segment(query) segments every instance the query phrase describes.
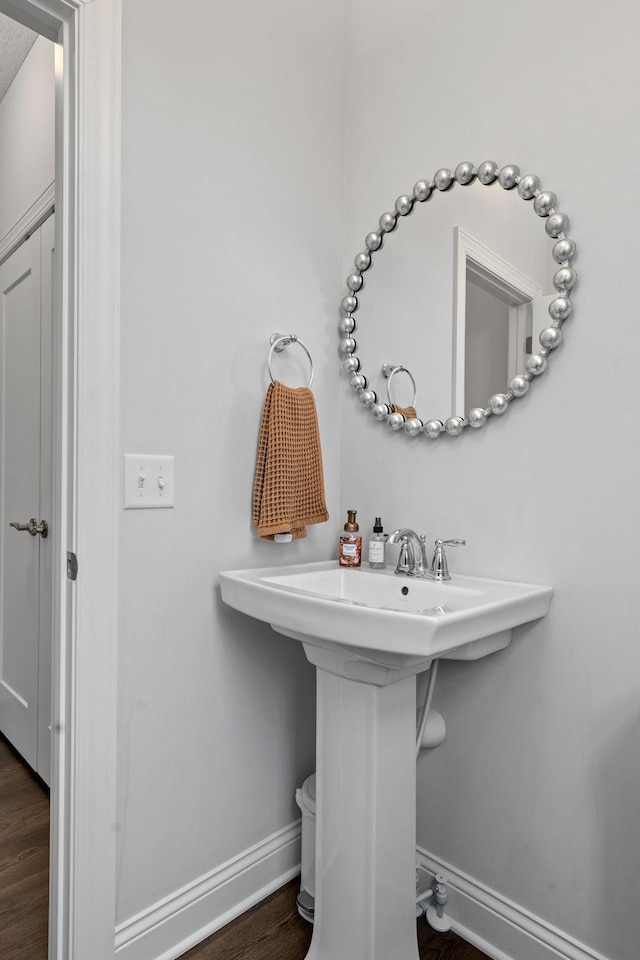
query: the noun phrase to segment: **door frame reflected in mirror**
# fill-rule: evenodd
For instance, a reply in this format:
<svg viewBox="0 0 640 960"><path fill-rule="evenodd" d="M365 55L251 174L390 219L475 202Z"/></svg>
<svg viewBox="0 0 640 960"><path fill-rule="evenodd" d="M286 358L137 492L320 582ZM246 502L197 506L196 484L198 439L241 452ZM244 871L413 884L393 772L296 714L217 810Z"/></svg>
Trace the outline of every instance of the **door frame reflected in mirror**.
<svg viewBox="0 0 640 960"><path fill-rule="evenodd" d="M466 398L467 338L468 313L467 308L467 282L473 282L509 307L508 358L508 368L505 382L512 380L523 367L523 358L526 351L525 347L527 338L532 332L527 306L543 294L543 287L459 226L454 226L453 366L452 383L452 410L462 416L467 408ZM497 384L494 392L498 392L501 385Z"/></svg>

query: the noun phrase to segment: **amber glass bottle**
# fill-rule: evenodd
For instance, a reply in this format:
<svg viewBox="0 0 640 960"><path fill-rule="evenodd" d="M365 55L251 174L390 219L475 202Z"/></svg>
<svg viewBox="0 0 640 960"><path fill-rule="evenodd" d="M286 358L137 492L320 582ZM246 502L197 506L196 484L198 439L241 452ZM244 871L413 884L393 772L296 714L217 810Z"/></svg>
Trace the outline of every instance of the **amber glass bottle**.
<svg viewBox="0 0 640 960"><path fill-rule="evenodd" d="M344 526L344 533L340 536L339 547L339 565L347 567L359 567L361 564L362 550L362 538L359 532L359 526L356 520L357 510L348 510L348 519Z"/></svg>

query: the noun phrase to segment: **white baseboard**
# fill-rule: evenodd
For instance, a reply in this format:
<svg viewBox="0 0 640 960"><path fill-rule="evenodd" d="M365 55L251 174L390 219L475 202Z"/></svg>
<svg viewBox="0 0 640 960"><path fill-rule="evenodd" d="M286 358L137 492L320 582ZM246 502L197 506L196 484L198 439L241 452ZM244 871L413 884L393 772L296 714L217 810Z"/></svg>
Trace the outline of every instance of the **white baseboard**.
<svg viewBox="0 0 640 960"><path fill-rule="evenodd" d="M173 960L269 895L300 872L300 849L301 821L298 820L123 923L116 928L115 948L117 960Z"/></svg>
<svg viewBox="0 0 640 960"><path fill-rule="evenodd" d="M449 899L445 911L451 920L453 930L494 960L599 960L609 960L605 956L584 945L511 901L418 847L417 851L418 863L428 876L430 882L437 873L446 877Z"/></svg>
<svg viewBox="0 0 640 960"><path fill-rule="evenodd" d="M173 960L272 893L299 873L301 824L298 820L117 927L115 944L117 960ZM451 920L453 930L494 960L610 960L602 955L489 888L419 847L417 853L418 863L427 876L429 885L436 874L445 875L449 896L446 912Z"/></svg>

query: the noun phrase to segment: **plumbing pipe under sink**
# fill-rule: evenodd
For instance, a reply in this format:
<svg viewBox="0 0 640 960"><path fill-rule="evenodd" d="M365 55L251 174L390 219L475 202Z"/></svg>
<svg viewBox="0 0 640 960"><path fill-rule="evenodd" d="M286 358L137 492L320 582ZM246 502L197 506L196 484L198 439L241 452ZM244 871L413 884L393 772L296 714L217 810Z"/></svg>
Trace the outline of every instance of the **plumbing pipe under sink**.
<svg viewBox="0 0 640 960"><path fill-rule="evenodd" d="M437 675L438 665L438 661L436 658L432 663L429 673L428 683L417 732L416 743L416 757L418 756L422 747L422 741L426 728Z"/></svg>

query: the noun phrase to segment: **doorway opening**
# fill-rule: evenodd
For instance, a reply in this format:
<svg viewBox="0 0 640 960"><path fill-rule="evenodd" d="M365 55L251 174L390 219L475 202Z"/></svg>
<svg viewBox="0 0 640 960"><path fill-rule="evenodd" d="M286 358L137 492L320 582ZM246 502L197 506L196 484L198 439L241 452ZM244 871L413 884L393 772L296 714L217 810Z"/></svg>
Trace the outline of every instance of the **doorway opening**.
<svg viewBox="0 0 640 960"><path fill-rule="evenodd" d="M0 138L3 159L0 186L0 735L0 768L3 772L0 793L0 832L4 854L0 870L0 896L10 918L0 927L0 955L9 956L26 947L34 960L47 960L49 828L49 791L51 780L52 700L52 543L48 536L52 513L53 463L53 355L55 219L53 213L55 193L55 93L54 44L0 14L0 45L5 59L0 100ZM21 820L16 814L16 803L30 813ZM22 893L26 895L29 923L25 923ZM28 769L18 770L18 757Z"/></svg>
<svg viewBox="0 0 640 960"><path fill-rule="evenodd" d="M0 12L55 43L55 117L56 251L52 364L52 504L47 544L51 557L52 670L49 960L112 960L114 952L115 854L115 663L117 588L118 437L117 386L118 328L120 0L0 0ZM8 532L31 540L30 530L13 529ZM15 517L18 527L29 525L31 515ZM44 517L33 517L37 528Z"/></svg>

